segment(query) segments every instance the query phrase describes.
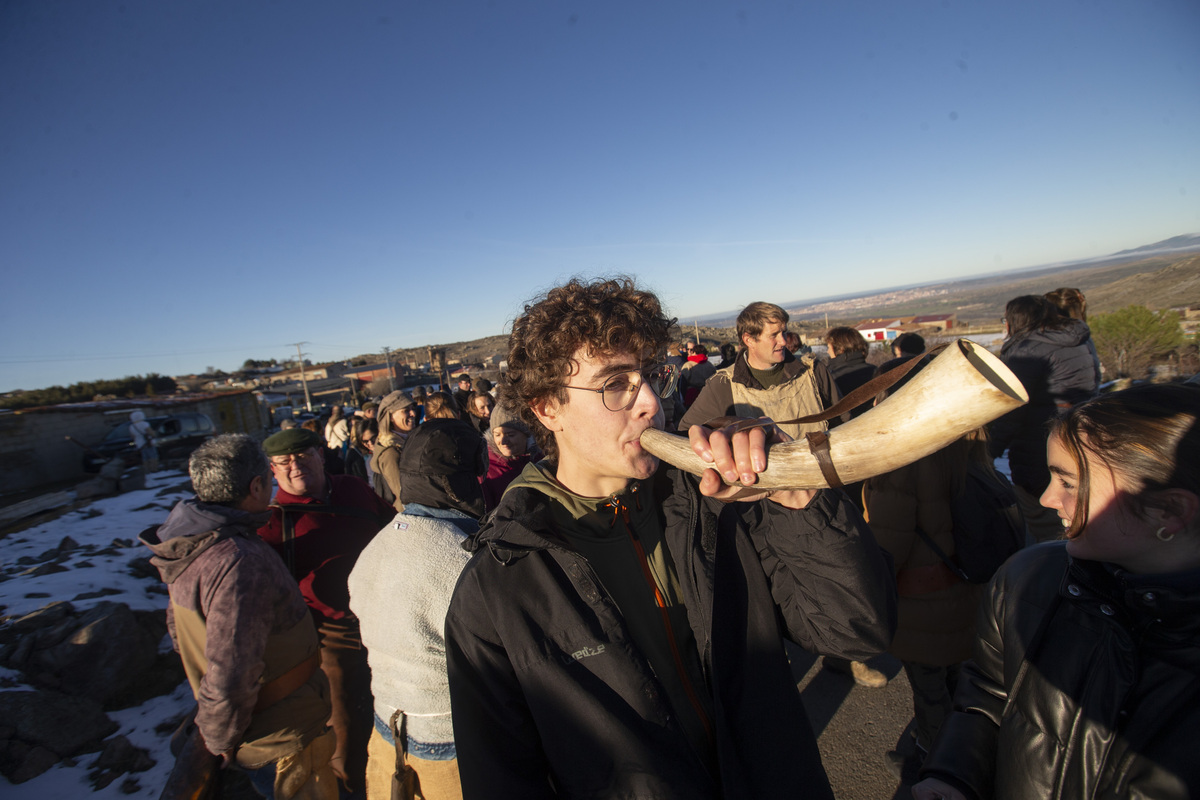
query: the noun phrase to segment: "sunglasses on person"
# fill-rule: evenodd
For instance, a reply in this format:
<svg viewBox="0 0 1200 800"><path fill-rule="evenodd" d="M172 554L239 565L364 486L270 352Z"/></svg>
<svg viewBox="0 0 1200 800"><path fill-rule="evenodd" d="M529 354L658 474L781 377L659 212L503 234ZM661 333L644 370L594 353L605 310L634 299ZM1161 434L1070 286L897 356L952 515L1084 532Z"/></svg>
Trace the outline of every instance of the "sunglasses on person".
<svg viewBox="0 0 1200 800"><path fill-rule="evenodd" d="M647 384L653 393L660 398L666 398L672 395L679 376L677 365L663 363L653 366L643 371L632 370L615 374L606 379L600 388L583 387L564 385L564 388L593 392L601 395L604 406L611 411L622 411L633 405L643 384Z"/></svg>

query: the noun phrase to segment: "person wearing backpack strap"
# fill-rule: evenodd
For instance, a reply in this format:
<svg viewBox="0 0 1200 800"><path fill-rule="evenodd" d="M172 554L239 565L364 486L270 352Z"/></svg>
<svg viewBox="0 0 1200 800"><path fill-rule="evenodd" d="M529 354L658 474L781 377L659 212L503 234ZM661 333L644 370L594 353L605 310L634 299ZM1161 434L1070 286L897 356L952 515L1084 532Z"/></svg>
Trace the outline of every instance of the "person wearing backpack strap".
<svg viewBox="0 0 1200 800"><path fill-rule="evenodd" d="M879 544L893 556L899 599L898 630L888 651L901 661L912 689L915 724L915 744L905 741L888 754L888 765L903 778L914 778L944 719L953 709L952 701L961 663L971 655L975 616L982 587L964 580L921 538L922 531L948 556L956 555L953 512L955 498L964 492L969 463L975 462L991 470L985 435L981 430L963 437L949 446L898 470L869 479L863 491L866 516Z"/></svg>

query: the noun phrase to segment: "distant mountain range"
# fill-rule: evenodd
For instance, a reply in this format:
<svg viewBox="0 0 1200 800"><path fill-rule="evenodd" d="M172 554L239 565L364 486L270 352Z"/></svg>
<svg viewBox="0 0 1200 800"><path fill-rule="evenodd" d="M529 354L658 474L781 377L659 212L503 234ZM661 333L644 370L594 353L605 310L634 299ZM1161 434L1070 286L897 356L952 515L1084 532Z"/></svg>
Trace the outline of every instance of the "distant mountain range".
<svg viewBox="0 0 1200 800"><path fill-rule="evenodd" d="M1154 308L1175 307L1200 303L1200 234L1187 234L1110 255L992 273L951 281L908 285L867 292L796 301L781 304L796 321L831 319L840 322L877 317L925 314L957 313L961 322L993 321L999 318L1008 299L1023 294L1040 294L1065 285L1082 289L1089 298L1089 312L1097 313L1135 303ZM695 319L699 324L714 327L734 326L739 309Z"/></svg>
<svg viewBox="0 0 1200 800"><path fill-rule="evenodd" d="M1184 234L1157 243L1119 252L1108 258L1114 258L1133 254L1142 256L1159 254L1188 252L1200 250L1200 234Z"/></svg>

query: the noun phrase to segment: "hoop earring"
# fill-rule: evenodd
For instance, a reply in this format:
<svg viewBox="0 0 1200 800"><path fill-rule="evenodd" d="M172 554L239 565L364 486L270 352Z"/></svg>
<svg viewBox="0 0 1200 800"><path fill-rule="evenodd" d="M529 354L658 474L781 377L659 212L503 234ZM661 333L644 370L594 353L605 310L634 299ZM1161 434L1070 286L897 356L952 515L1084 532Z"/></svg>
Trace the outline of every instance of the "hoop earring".
<svg viewBox="0 0 1200 800"><path fill-rule="evenodd" d="M1155 535L1160 541L1165 542L1169 542L1174 538L1175 534L1171 533L1166 535L1163 534L1166 530L1165 525L1156 531Z"/></svg>

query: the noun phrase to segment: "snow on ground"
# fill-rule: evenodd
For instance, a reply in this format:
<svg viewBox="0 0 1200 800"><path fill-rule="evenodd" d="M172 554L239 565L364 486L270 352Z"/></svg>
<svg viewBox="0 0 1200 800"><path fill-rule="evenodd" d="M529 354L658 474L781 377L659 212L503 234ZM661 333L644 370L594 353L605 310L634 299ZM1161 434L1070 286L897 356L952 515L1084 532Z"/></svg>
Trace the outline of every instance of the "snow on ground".
<svg viewBox="0 0 1200 800"><path fill-rule="evenodd" d="M995 469L1011 481L1011 473L1008 456L1004 455L994 460L994 465Z"/></svg>
<svg viewBox="0 0 1200 800"><path fill-rule="evenodd" d="M165 608L164 595L145 590L158 582L135 577L128 572L128 563L135 558L149 556L149 550L136 541L138 534L145 528L162 523L175 503L190 495L188 478L183 472L172 471L152 474L147 481L147 488L95 501L85 507L43 524L0 538L0 558L7 580L0 582L0 605L5 615L24 615L54 600L70 600L77 609L86 609L105 599L125 603L137 611ZM80 545L63 564L67 571L37 576L20 574L39 565L18 563L21 557L34 557L58 546L66 536ZM113 588L120 593L92 599L75 600L76 595Z"/></svg>
<svg viewBox="0 0 1200 800"><path fill-rule="evenodd" d="M5 615L23 615L56 600L69 600L78 609L86 609L102 601L124 602L134 609L150 610L166 608L166 595L146 589L162 585L157 579L134 576L127 567L134 558L149 556L149 550L136 541L143 528L162 523L175 503L191 495L186 473L166 470L147 477L147 488L100 500L53 520L0 539L0 558L4 580L0 581L0 607ZM116 733L125 735L134 746L146 749L157 764L149 771L122 776L100 791L92 791L87 772L99 753L83 754L73 766L58 765L30 781L15 786L0 776L0 794L7 800L71 800L82 797L106 800L134 797L158 798L174 761L169 750L169 731L159 735L154 727L189 710L193 702L190 688L184 682L171 694L154 698L142 705L108 714L121 727ZM67 571L38 576L21 575L38 565L17 563L21 557L33 557L58 546L68 536L80 546L63 564ZM0 668L0 683L6 691L30 687L19 683L20 673ZM78 595L103 590L116 590L101 597L77 600ZM129 794L121 786L129 777L136 780L139 788ZM162 647L170 648L168 638Z"/></svg>

